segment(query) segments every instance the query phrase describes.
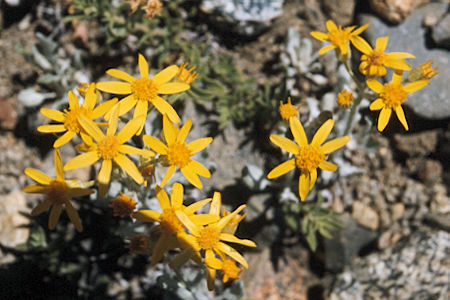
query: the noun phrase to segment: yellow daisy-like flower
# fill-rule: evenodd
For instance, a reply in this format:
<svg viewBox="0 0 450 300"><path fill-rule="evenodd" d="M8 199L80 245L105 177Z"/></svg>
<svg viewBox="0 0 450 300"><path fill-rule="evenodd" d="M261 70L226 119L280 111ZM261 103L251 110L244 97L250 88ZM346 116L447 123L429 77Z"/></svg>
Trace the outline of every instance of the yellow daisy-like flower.
<svg viewBox="0 0 450 300"><path fill-rule="evenodd" d="M418 67L414 69L409 73L408 77L408 81L411 82L419 80L425 80L430 79L435 76L440 72L437 72L438 66L437 66L433 68L432 63L433 65L433 60L431 59L426 62L422 64Z"/></svg>
<svg viewBox="0 0 450 300"><path fill-rule="evenodd" d="M187 63L184 63L180 65L179 70L176 76L176 80L179 82L183 82L190 85L198 76L198 73L194 71L196 67L195 66L190 68L191 69L187 69Z"/></svg>
<svg viewBox="0 0 450 300"><path fill-rule="evenodd" d="M199 224L203 224L217 220L214 216L204 215L194 215L195 212L206 204L212 200L210 199L205 199L194 203L186 207L183 204L183 186L177 182L172 187L171 199L170 200L166 192L158 186L156 188L157 197L160 205L163 211L162 213L150 210L140 210L132 214L133 218L145 222L159 222L158 226L161 230L161 235L156 244L153 250L151 264L153 266L160 261L168 250L178 247L177 236L183 233L185 228L178 218L176 214L177 211L182 211L185 215L189 216L194 223Z"/></svg>
<svg viewBox="0 0 450 300"><path fill-rule="evenodd" d="M409 53L401 52L384 53L389 39L388 36L377 38L375 50L363 39L358 39L353 43L356 48L364 54L361 57L361 63L359 67L360 72L364 75L380 77L386 74L386 67L392 68L398 70L411 70L411 67L403 60L407 58L415 58L415 56Z"/></svg>
<svg viewBox="0 0 450 300"><path fill-rule="evenodd" d="M187 180L197 188L202 189L202 184L198 175L209 178L211 175L208 169L190 157L208 146L213 140L211 137L207 137L195 140L189 143L184 142L192 125L192 119L188 119L186 123L179 130L164 114L163 121L163 132L167 145L152 136L144 135L143 140L150 148L162 155L169 167L160 185L163 187L172 176L178 166Z"/></svg>
<svg viewBox="0 0 450 300"><path fill-rule="evenodd" d="M82 106L80 106L76 95L70 90L68 94L69 104L69 109L63 112L56 110L44 108L40 110L43 115L57 122L61 122L63 124L53 124L38 126L37 131L44 133L57 133L66 132L54 142L54 148L58 148L67 143L77 134L80 134L83 140L86 140L87 136L78 121L78 116L82 115L91 120L93 120L103 115L110 110L117 101L117 98L105 102L98 106L94 109L97 99L96 89L95 84L90 84L85 96L85 100Z"/></svg>
<svg viewBox="0 0 450 300"><path fill-rule="evenodd" d="M160 15L161 13L162 8L163 4L158 0L148 0L145 6L142 8L145 12L145 17L148 19L153 19L156 15Z"/></svg>
<svg viewBox="0 0 450 300"><path fill-rule="evenodd" d="M131 94L119 101L119 117L135 107L133 119L135 119L140 116L145 116L139 123L139 129L135 134L140 134L144 126L148 110L149 103L153 104L156 109L163 114L167 114L170 120L175 123L179 123L179 116L170 104L158 95L161 94L173 94L182 92L190 88L188 84L181 82L168 82L178 74L179 69L176 65L172 65L166 68L157 74L153 78L149 78L148 64L143 56L139 53L139 67L141 78L134 78L125 72L115 69L109 69L106 73L113 77L127 81L125 82L113 81L97 83L97 88L102 91L122 95ZM110 116L106 115L107 119Z"/></svg>
<svg viewBox="0 0 450 300"><path fill-rule="evenodd" d="M102 165L98 175L99 189L99 195L103 198L106 194L108 189L113 163L113 161L120 167L139 184L143 184L143 177L133 162L123 154L150 156L155 154L148 150L144 150L133 147L124 143L134 135L139 128L141 121L145 116L131 120L127 123L116 136L116 132L118 123L118 108L113 106L112 113L106 135L104 135L97 125L83 115L78 115L78 120L83 128L93 139L86 152L72 159L64 165L64 170L70 170L92 165L100 159L102 159Z"/></svg>
<svg viewBox="0 0 450 300"><path fill-rule="evenodd" d="M279 165L269 172L268 179L272 179L282 175L297 167L301 173L299 179L299 195L302 201L304 201L317 180L317 168L329 171L336 171L338 166L325 160L326 155L342 147L350 140L349 136L340 137L332 140L322 145L330 133L334 125L334 121L331 119L327 120L318 130L314 136L311 144L309 144L303 127L298 118L290 118L290 128L296 143L284 137L276 135L271 135L270 140L276 145L294 155L296 157Z"/></svg>
<svg viewBox="0 0 450 300"><path fill-rule="evenodd" d="M230 279L239 279L239 276L243 269L238 267L235 260L227 258L226 256L221 253L219 253L221 260L217 259L210 260L208 268L221 271L223 274L222 282L225 283ZM216 274L212 271L208 276L208 286L210 290L214 290L214 285L215 277L209 277Z"/></svg>
<svg viewBox="0 0 450 300"><path fill-rule="evenodd" d="M51 207L48 224L48 228L52 230L55 228L60 216L63 206L65 206L67 214L70 220L74 225L77 231L81 232L83 228L79 215L69 200L73 197L79 197L88 195L94 192L93 190L79 187L82 186L76 181L64 179L64 175L62 163L59 151L56 148L54 158L54 162L56 170L56 178L52 178L38 170L29 168L24 169L26 174L40 184L28 186L22 189L25 193L35 193L46 194L44 201L34 208L31 213L32 216L37 215L47 210Z"/></svg>
<svg viewBox="0 0 450 300"><path fill-rule="evenodd" d="M404 86L401 83L403 72L398 70L394 72L391 83L382 84L374 79L368 79L366 82L369 88L378 93L379 98L372 102L369 108L373 111L376 110L381 110L379 115L377 128L381 132L384 130L391 116L392 110L394 110L399 120L406 130L409 130L407 122L401 104L407 100L407 95L419 90L428 84L430 80L421 80L415 81Z"/></svg>
<svg viewBox="0 0 450 300"><path fill-rule="evenodd" d="M345 108L347 108L351 106L353 104L354 98L352 93L346 90L342 90L338 95L337 97L337 101L339 105Z"/></svg>
<svg viewBox="0 0 450 300"><path fill-rule="evenodd" d="M355 41L362 40L359 36L370 24L366 24L356 29L355 30L356 26L352 26L344 28L340 26L338 27L331 19L326 22L328 33L324 33L316 31L310 33L313 37L321 41L330 42L332 43L324 47L319 50L319 54L321 55L335 48L337 52L340 59L345 59L350 55L349 43L350 41L353 45Z"/></svg>
<svg viewBox="0 0 450 300"><path fill-rule="evenodd" d="M176 214L181 222L182 222L192 235L186 234L180 234L178 238L180 242L184 247L190 256L201 256L200 251L204 250L205 259L205 263L207 267L208 289L212 290L214 287L215 271L220 267L215 254L222 255L227 255L239 263L246 268L248 268L248 264L242 255L233 248L223 242L229 242L241 244L250 247L257 247L253 241L244 239L239 239L232 234L223 232L226 225L241 211L246 207L242 205L233 212L213 223L208 224L205 226L200 226L196 224L182 211L177 211ZM220 193L215 192L211 205L209 215L219 216L220 212Z"/></svg>
<svg viewBox="0 0 450 300"><path fill-rule="evenodd" d="M291 104L291 99L292 98L288 97L288 101L285 105L281 100L279 107L280 115L282 118L282 119L287 121L288 120L293 117L297 117L298 115L298 111L300 107L300 105L297 107Z"/></svg>
<svg viewBox="0 0 450 300"><path fill-rule="evenodd" d="M134 200L134 199L122 193L120 193L120 195L116 197L111 200L112 203L108 206L113 209L113 216L118 216L122 218L126 216L130 216L135 209L137 204Z"/></svg>

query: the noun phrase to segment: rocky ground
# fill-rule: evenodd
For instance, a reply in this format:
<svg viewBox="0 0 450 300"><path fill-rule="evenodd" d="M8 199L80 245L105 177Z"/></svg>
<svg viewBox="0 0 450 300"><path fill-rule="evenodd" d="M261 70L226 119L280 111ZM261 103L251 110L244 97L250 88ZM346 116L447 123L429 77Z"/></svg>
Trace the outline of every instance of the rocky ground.
<svg viewBox="0 0 450 300"><path fill-rule="evenodd" d="M247 76L260 76L259 81L270 80L274 85L280 81L276 71L286 47L286 32L293 26L306 38L311 30L324 31L326 20L330 18L343 25L371 23L365 37L373 42L376 37L388 35L390 50L414 53L419 63L432 58L439 69L439 75L433 79L428 88L415 94L407 102L406 115L412 130L406 133L399 127L391 126L382 135L374 129L370 131L375 146L371 152L353 143L349 144L343 155L344 159L359 170L354 174L341 178L329 187L329 200L326 205L341 214L340 221L345 227L333 235L333 239L323 239L316 254L309 251L306 244L293 243L287 238L279 239L276 226L263 226L253 235L260 247L258 251L246 254L251 268L242 275L247 299L448 299L450 295L449 287L450 265L449 257L450 203L448 188L450 181L449 167L450 147L450 90L448 86L450 63L449 5L444 1L407 1L371 0L359 2L354 0L336 1L299 0L258 1L265 9L249 9L246 1L233 1L244 5L223 12L224 1L204 0L201 7L208 23L209 39L218 53L231 54ZM28 236L26 215L39 198L26 195L19 189L29 183L22 171L27 167L51 171L53 158L39 144L43 142L27 125L27 110L17 99L18 94L36 75L36 69L25 61L15 48L18 43L29 49L35 43L36 17L33 6L20 10L11 10L19 16L13 20L4 14L0 34L0 151L0 241L2 245L12 247L25 241ZM207 184L225 191L234 192L243 170L242 157L264 170L265 158L245 143L248 138L241 129L229 124L212 146L218 166L214 181ZM310 78L295 84L297 96L324 95L336 82L335 59L325 56L318 59L325 66L319 74L326 80L318 90L316 81ZM263 203L270 195L251 194L243 196L247 201L249 222L262 218L271 221L275 217L263 207ZM11 262L15 257L0 253L0 263ZM320 47L319 42L312 40L315 51ZM3 1L2 10L9 4Z"/></svg>

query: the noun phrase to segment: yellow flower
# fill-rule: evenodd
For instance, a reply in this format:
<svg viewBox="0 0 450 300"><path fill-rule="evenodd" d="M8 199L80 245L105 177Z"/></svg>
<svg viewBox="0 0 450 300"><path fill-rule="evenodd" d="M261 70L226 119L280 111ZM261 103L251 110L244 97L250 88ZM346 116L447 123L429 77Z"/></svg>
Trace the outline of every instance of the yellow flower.
<svg viewBox="0 0 450 300"><path fill-rule="evenodd" d="M332 119L327 120L318 130L314 136L311 144L308 144L307 138L303 127L298 118L290 118L290 128L296 143L284 137L276 135L271 135L270 140L276 145L294 155L296 157L279 165L269 172L268 179L272 179L282 175L297 167L301 173L299 179L299 195L302 201L304 201L317 180L317 168L329 171L336 171L338 166L325 160L326 155L342 147L350 140L350 136L346 136L334 139L322 145L333 128L334 122Z"/></svg>
<svg viewBox="0 0 450 300"><path fill-rule="evenodd" d="M209 178L211 175L208 169L190 157L208 146L213 140L211 137L207 137L195 140L187 144L185 140L192 125L192 119L188 119L186 123L179 130L164 114L163 119L163 129L164 135L167 145L166 145L159 140L151 136L145 135L143 138L144 142L153 150L161 154L169 166L170 166L165 175L160 185L164 186L174 173L177 167L179 168L188 181L196 187L202 190L202 184L198 176L198 175Z"/></svg>
<svg viewBox="0 0 450 300"><path fill-rule="evenodd" d="M332 43L324 47L319 50L319 54L321 55L335 48L337 52L340 59L345 59L349 56L350 52L349 47L349 42L352 42L353 45L355 41L362 40L359 36L370 24L366 24L360 27L355 30L356 26L352 26L341 29L343 28L341 26L337 27L333 21L330 20L326 22L328 33L324 33L316 31L310 33L313 37L321 41L327 41Z"/></svg>
<svg viewBox="0 0 450 300"><path fill-rule="evenodd" d="M226 225L241 211L246 207L242 205L233 212L224 217L222 217L216 222L202 226L194 223L191 218L181 211L177 211L176 214L181 222L182 222L192 235L188 234L179 234L178 238L180 242L186 250L185 253L191 256L196 257L200 256L200 251L204 249L205 259L205 264L207 268L208 289L212 290L214 287L215 271L221 267L215 254L222 255L227 255L239 263L246 268L248 268L248 264L242 255L233 248L223 242L229 242L241 244L250 247L257 247L253 241L245 239L239 239L232 234L223 232ZM220 212L220 193L215 192L208 215L219 216Z"/></svg>
<svg viewBox="0 0 450 300"><path fill-rule="evenodd" d="M131 238L127 238L128 244L124 247L129 249L130 253L135 254L147 254L150 249L150 239L146 236L144 234L136 233L134 235L133 233Z"/></svg>
<svg viewBox="0 0 450 300"><path fill-rule="evenodd" d="M186 63L184 63L180 65L179 70L176 76L176 80L179 82L183 82L190 85L198 76L198 73L194 72L195 66L190 68L191 69L186 69L186 68L188 64Z"/></svg>
<svg viewBox="0 0 450 300"><path fill-rule="evenodd" d="M64 176L62 163L59 151L56 148L54 158L54 162L56 170L56 178L52 178L38 170L29 168L24 169L26 174L40 184L27 186L21 190L27 193L37 193L46 194L44 201L34 208L31 213L32 216L38 215L51 207L51 209L48 224L49 229L53 230L55 228L60 216L63 206L65 206L67 214L70 220L78 231L82 232L82 224L79 215L70 202L70 198L88 195L94 192L93 190L79 187L82 186L77 181L65 180Z"/></svg>
<svg viewBox="0 0 450 300"><path fill-rule="evenodd" d="M162 4L159 0L148 0L146 5L142 8L145 12L145 17L149 19L153 19L156 15L160 15L162 8L163 5Z"/></svg>
<svg viewBox="0 0 450 300"><path fill-rule="evenodd" d="M223 229L222 232L227 233L234 234L239 224L246 216L246 214L240 215L238 214L232 219L230 221ZM232 212L228 212L224 207L222 210L222 216L224 217L230 214Z"/></svg>
<svg viewBox="0 0 450 300"><path fill-rule="evenodd" d="M94 140L85 153L78 156L66 163L63 170L70 170L84 167L95 163L102 158L102 165L98 175L99 189L99 194L102 198L106 195L108 188L113 164L113 161L120 167L139 184L143 184L143 177L133 162L123 154L150 156L155 154L148 150L144 150L133 147L124 143L136 133L144 116L142 116L127 123L116 136L116 132L118 123L118 110L116 105L112 110L112 115L109 121L109 125L105 136L102 132L92 121L83 115L78 115L78 121L83 128Z"/></svg>
<svg viewBox="0 0 450 300"><path fill-rule="evenodd" d="M430 79L435 76L440 72L437 72L438 67L432 68L433 60L431 59L426 62L422 64L418 67L414 69L409 73L408 77L408 81L411 82L419 80L423 80Z"/></svg>
<svg viewBox="0 0 450 300"><path fill-rule="evenodd" d="M158 226L162 232L155 246L152 254L151 265L153 266L160 261L168 250L178 247L177 236L184 232L184 226L177 217L176 212L181 211L186 215L188 215L194 223L203 224L217 220L214 216L202 215L194 215L195 212L206 204L212 200L210 199L205 199L194 203L186 207L183 204L183 186L178 183L174 183L170 201L166 192L158 186L156 188L157 197L160 205L163 211L162 213L150 210L140 210L132 214L132 217L143 222L159 222Z"/></svg>
<svg viewBox="0 0 450 300"><path fill-rule="evenodd" d="M359 67L360 72L364 75L380 77L386 75L386 70L385 66L391 68L398 70L411 70L411 67L403 60L407 58L415 58L415 56L409 53L401 52L384 53L388 42L388 36L377 38L375 50L363 39L355 40L354 45L357 49L363 53L361 57L361 63Z"/></svg>
<svg viewBox="0 0 450 300"><path fill-rule="evenodd" d="M130 14L132 14L136 12L136 11L139 7L141 5L144 3L144 0L125 0L126 3L127 1L130 6L131 11Z"/></svg>
<svg viewBox="0 0 450 300"><path fill-rule="evenodd" d="M213 259L213 262L209 261L210 265L209 268L222 271L223 275L223 280L222 278L223 283L227 283L229 279L239 279L239 276L243 269L238 267L235 260L227 258L222 253L218 253L222 260L217 259ZM215 277L208 277L208 286L210 290L214 290L214 285ZM211 273L209 276L216 275L212 271Z"/></svg>
<svg viewBox="0 0 450 300"><path fill-rule="evenodd" d="M366 82L369 88L378 93L378 98L369 106L370 110L381 110L378 120L378 129L380 132L384 130L391 116L392 110L394 110L399 120L406 130L409 130L407 122L401 104L407 100L407 95L421 89L429 83L429 80L421 80L415 81L404 86L400 82L404 71L396 71L394 72L391 83L382 84L374 79L368 79Z"/></svg>
<svg viewBox="0 0 450 300"><path fill-rule="evenodd" d="M120 195L115 198L114 197L111 201L112 203L108 206L112 208L113 208L113 216L118 216L122 218L126 216L130 216L136 207L137 203L134 200L134 199L122 193L120 193Z"/></svg>
<svg viewBox="0 0 450 300"><path fill-rule="evenodd" d="M292 98L288 97L288 101L285 105L281 100L279 108L280 114L283 120L288 120L293 117L296 117L298 114L298 110L300 106L300 105L297 107L291 104L291 99Z"/></svg>
<svg viewBox="0 0 450 300"><path fill-rule="evenodd" d="M179 116L170 104L157 94L173 94L182 92L190 88L188 84L180 82L168 82L177 74L179 69L176 65L172 65L166 68L157 74L153 78L149 78L148 67L147 60L139 53L139 67L141 78L134 78L125 72L115 69L109 69L106 73L116 78L124 80L127 82L111 81L97 83L97 88L101 91L123 95L131 94L119 101L119 117L135 107L133 119L135 119L141 116L145 116L139 123L139 129L136 134L140 134L144 126L148 110L149 103L153 104L156 109L163 114L167 114L170 120L175 123L179 123ZM110 117L107 113L106 118Z"/></svg>
<svg viewBox="0 0 450 300"><path fill-rule="evenodd" d="M338 95L337 97L337 101L339 105L345 108L347 108L351 106L353 104L354 98L352 93L346 90L342 90Z"/></svg>
<svg viewBox="0 0 450 300"><path fill-rule="evenodd" d="M98 106L94 109L97 99L95 84L90 84L85 96L85 100L82 106L80 106L76 95L70 90L68 94L69 102L69 109L63 112L56 110L44 108L40 110L43 115L57 122L61 122L63 124L57 124L43 125L38 127L37 130L44 133L55 133L66 132L54 142L54 148L58 148L67 143L77 134L80 134L83 140L86 140L87 136L85 132L80 125L78 121L78 116L82 115L91 120L93 120L103 115L112 108L113 105L117 102L117 98L105 102Z"/></svg>

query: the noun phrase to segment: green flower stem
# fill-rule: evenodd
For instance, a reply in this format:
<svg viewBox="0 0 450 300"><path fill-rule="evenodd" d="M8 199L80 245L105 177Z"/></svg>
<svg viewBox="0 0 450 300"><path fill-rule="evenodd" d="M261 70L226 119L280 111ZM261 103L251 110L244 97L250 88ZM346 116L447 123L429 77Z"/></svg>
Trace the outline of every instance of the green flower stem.
<svg viewBox="0 0 450 300"><path fill-rule="evenodd" d="M353 104L349 115L347 121L345 129L343 135L347 135L351 132L352 126L353 123L355 118L357 109L359 105L364 97L365 93L365 84L360 82L357 78L353 72L349 63L349 59L348 59L343 62L346 69L357 86L357 96Z"/></svg>

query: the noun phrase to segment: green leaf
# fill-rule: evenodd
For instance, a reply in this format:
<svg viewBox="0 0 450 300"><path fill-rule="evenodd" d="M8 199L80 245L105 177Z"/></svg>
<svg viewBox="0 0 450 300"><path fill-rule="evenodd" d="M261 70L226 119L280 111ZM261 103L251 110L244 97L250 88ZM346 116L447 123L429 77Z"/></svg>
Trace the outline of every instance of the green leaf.
<svg viewBox="0 0 450 300"><path fill-rule="evenodd" d="M309 230L306 236L306 240L308 243L312 251L315 251L317 247L317 240L315 230Z"/></svg>

